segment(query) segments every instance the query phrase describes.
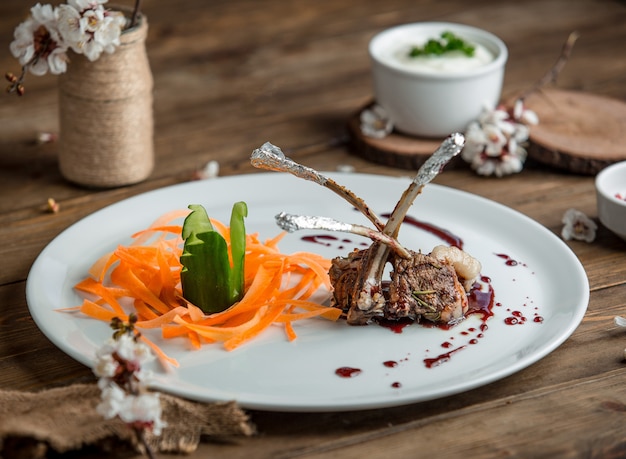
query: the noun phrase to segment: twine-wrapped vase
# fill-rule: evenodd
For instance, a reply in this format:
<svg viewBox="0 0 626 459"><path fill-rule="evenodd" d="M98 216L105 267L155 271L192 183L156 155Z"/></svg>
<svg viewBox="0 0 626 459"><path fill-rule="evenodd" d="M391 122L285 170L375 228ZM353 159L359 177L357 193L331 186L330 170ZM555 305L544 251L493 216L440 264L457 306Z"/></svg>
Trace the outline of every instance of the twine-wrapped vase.
<svg viewBox="0 0 626 459"><path fill-rule="evenodd" d="M112 54L102 53L98 59L92 62L82 55L72 53L66 73L60 75L60 115L59 160L61 172L66 179L77 184L90 187L116 187L141 182L149 176L154 165L153 124L153 81L145 46L148 27L146 17L140 16L138 22L134 27L124 31L120 37L121 44Z"/></svg>

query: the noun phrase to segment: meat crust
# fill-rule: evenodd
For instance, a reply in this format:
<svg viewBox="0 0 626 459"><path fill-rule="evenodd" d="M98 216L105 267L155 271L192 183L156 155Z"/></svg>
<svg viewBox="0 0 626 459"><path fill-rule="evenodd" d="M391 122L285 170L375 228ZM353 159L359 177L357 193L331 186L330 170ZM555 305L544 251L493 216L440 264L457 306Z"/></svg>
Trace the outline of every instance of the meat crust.
<svg viewBox="0 0 626 459"><path fill-rule="evenodd" d="M385 287L373 292L371 302L374 306L363 310L363 292L357 287L364 285L362 267L371 249L353 251L346 257L338 257L332 260L332 264L329 272L333 290L331 305L345 311L350 324L365 324L377 317L392 320L408 319L416 321L425 320L437 323L449 323L462 318L468 307L468 302L465 290L459 279L453 266L447 262L422 253L410 251L411 258L403 258L391 253L387 261L392 267L389 283Z"/></svg>

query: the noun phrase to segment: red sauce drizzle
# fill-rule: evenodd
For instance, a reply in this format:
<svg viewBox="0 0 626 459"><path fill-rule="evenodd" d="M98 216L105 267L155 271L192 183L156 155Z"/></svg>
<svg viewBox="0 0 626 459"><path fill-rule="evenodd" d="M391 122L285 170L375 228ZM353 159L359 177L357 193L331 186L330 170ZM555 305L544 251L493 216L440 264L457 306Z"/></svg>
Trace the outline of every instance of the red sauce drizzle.
<svg viewBox="0 0 626 459"><path fill-rule="evenodd" d="M395 382L391 384L392 389L393 388L397 388L396 389L401 387L401 383L399 382Z"/></svg>
<svg viewBox="0 0 626 459"><path fill-rule="evenodd" d="M449 244L462 250L463 246L463 241L461 238L447 230L426 222L418 220L408 215L404 218L403 222L407 224L418 228L433 234ZM382 215L382 217L389 218L392 214L388 213Z"/></svg>
<svg viewBox="0 0 626 459"><path fill-rule="evenodd" d="M527 319L523 314L522 312L518 311L511 311L511 316L504 319L504 323L508 325L523 325L527 320Z"/></svg>
<svg viewBox="0 0 626 459"><path fill-rule="evenodd" d="M399 334L402 333L403 329L408 326L414 323L414 321L409 319L391 320L384 319L380 318L376 318L374 322L380 326L388 329L395 333Z"/></svg>
<svg viewBox="0 0 626 459"><path fill-rule="evenodd" d="M364 247L370 246L365 242L361 242L357 243L349 239L344 238L342 239L332 235L322 234L312 235L303 236L301 240L308 242L319 244L324 246L329 247L338 243L340 244L337 248L341 250L344 248L344 244L358 245Z"/></svg>
<svg viewBox="0 0 626 459"><path fill-rule="evenodd" d="M335 374L343 378L351 378L356 376L361 373L361 370L357 368L347 367L341 367L335 370Z"/></svg>
<svg viewBox="0 0 626 459"><path fill-rule="evenodd" d="M485 322L489 317L493 316L493 308L495 295L494 290L491 284L491 278L482 275L481 280L486 286L486 290L483 290L481 284L477 282L472 287L468 296L468 302L469 304L466 316L472 314L476 314L480 315L483 322Z"/></svg>
<svg viewBox="0 0 626 459"><path fill-rule="evenodd" d="M457 348L433 358L424 359L424 362L427 368L432 368L442 364L450 360L451 356L455 353L465 348L467 346L462 346Z"/></svg>
<svg viewBox="0 0 626 459"><path fill-rule="evenodd" d="M521 263L518 261L512 258L508 255L503 253L496 253L495 255L505 260L505 265L510 266L514 266L521 265L525 266L525 264Z"/></svg>
<svg viewBox="0 0 626 459"><path fill-rule="evenodd" d="M393 368L398 366L398 362L393 360L389 360L384 362L383 363L384 366L389 368Z"/></svg>

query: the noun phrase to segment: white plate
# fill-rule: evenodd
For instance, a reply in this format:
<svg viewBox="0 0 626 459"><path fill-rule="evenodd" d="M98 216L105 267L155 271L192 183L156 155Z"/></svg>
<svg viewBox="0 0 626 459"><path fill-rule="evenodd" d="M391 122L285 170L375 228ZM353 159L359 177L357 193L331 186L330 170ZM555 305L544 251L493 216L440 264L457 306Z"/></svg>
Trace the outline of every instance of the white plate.
<svg viewBox="0 0 626 459"><path fill-rule="evenodd" d="M438 398L475 388L515 373L547 355L568 338L581 321L588 303L589 289L585 271L571 250L550 231L522 214L481 197L431 183L416 200L409 215L448 230L463 239L465 250L479 259L495 291L494 315L486 322L488 327L480 336L480 318L474 315L450 330L412 325L397 333L379 326L356 327L315 319L296 323L297 341L287 343L282 330L275 326L253 342L228 353L218 345L204 346L200 351L189 350L182 339L164 342L156 335L149 334L168 354L178 360L181 368L169 373L156 369L154 388L199 401L236 401L245 408L281 411L341 411L393 406ZM52 241L35 261L27 281L27 299L32 316L45 335L63 351L89 367L95 351L112 333L107 324L54 310L77 305L82 301L71 287L85 276L87 268L102 254L129 241L129 235L147 226L162 213L196 203L206 206L211 216L227 222L234 201L245 200L250 210L246 223L249 232L259 232L263 239L278 234L273 215L282 212L330 216L347 222L368 224L365 219L331 191L289 175L264 173L192 182L153 191L111 205L74 224ZM329 174L361 196L379 214L390 212L408 183L408 179L356 174ZM303 241L304 233L288 234L280 245L282 252L308 250L330 257L348 252L354 245L336 243L329 246ZM427 252L442 241L433 234L405 224L399 238L407 247ZM424 361L465 346L440 365L428 369ZM361 374L351 378L338 377L334 371L340 367L360 368ZM504 322L517 310L528 320L512 326ZM520 262L517 266L506 266L502 253ZM389 360L398 363L394 368L383 365ZM345 238L360 243L355 236Z"/></svg>

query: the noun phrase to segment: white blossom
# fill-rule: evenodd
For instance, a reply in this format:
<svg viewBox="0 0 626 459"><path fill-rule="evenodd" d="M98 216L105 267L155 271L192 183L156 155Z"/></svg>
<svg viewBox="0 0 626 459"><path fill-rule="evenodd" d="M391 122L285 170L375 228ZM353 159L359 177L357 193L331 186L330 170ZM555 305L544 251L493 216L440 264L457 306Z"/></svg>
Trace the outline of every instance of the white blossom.
<svg viewBox="0 0 626 459"><path fill-rule="evenodd" d="M537 114L533 111L526 108L522 99L518 99L514 105L513 115L515 120L520 121L524 124L529 125L538 125L539 121Z"/></svg>
<svg viewBox="0 0 626 459"><path fill-rule="evenodd" d="M124 422L138 429L149 429L156 435L160 435L166 424L161 418L162 410L158 393L149 392L146 383L146 371L142 366L154 359L151 349L144 343L136 339L137 335L132 332L117 333L96 352L96 361L94 367L94 373L99 377L98 386L101 391L101 400L95 410L105 418L110 419L117 416Z"/></svg>
<svg viewBox="0 0 626 459"><path fill-rule="evenodd" d="M573 239L578 240L582 240L589 243L595 239L597 226L595 222L589 218L582 212L576 209L570 208L565 213L562 219L563 226L561 234L564 240L569 240Z"/></svg>
<svg viewBox="0 0 626 459"><path fill-rule="evenodd" d="M141 366L154 360L155 358L150 348L144 343L135 339L135 337L127 333L119 337L115 342L117 345L116 352L119 357L137 366Z"/></svg>
<svg viewBox="0 0 626 459"><path fill-rule="evenodd" d="M130 424L136 422L149 423L154 434L158 436L161 432L163 427L167 425L161 418L162 410L158 393L150 392L146 392L138 395L128 395L123 399L121 408L118 415L122 421Z"/></svg>
<svg viewBox="0 0 626 459"><path fill-rule="evenodd" d="M509 175L520 172L523 168L524 158L525 160L525 154L520 156L519 152L516 154L511 154L503 155L500 162L496 164L494 173L498 177Z"/></svg>
<svg viewBox="0 0 626 459"><path fill-rule="evenodd" d="M102 5L108 2L108 0L68 0L67 3L78 11L83 11L87 9L93 8L99 5Z"/></svg>
<svg viewBox="0 0 626 459"><path fill-rule="evenodd" d="M114 376L119 365L117 361L113 358L112 354L108 353L103 353L97 352L97 357L96 362L93 369L94 374L100 378L110 378Z"/></svg>
<svg viewBox="0 0 626 459"><path fill-rule="evenodd" d="M107 382L101 385L101 401L96 408L97 412L106 419L110 419L117 416L124 422L130 424L137 422L149 424L152 430L155 435L160 435L162 428L168 425L161 419L162 411L159 394L154 392L143 392L136 394L129 394L117 384L112 382Z"/></svg>
<svg viewBox="0 0 626 459"><path fill-rule="evenodd" d="M50 132L41 131L43 132L37 132L35 142L39 145L45 144L53 142L57 140L57 134Z"/></svg>
<svg viewBox="0 0 626 459"><path fill-rule="evenodd" d="M488 161L481 158L480 156L476 156L471 164L472 168L479 175L490 176L495 174L496 162L494 161Z"/></svg>
<svg viewBox="0 0 626 459"><path fill-rule="evenodd" d="M48 4L42 5L38 3L31 8L29 17L14 29L14 39L9 46L12 55L17 58L23 69L39 76L47 73L60 74L66 72L68 60L67 52L70 48L76 53L85 55L91 61L98 59L102 52L112 53L119 46L121 33L126 25L126 19L122 13L105 9L103 5L108 0L68 0L68 3L54 7Z"/></svg>
<svg viewBox="0 0 626 459"><path fill-rule="evenodd" d="M14 39L9 46L12 55L18 59L19 63L33 74L39 76L49 73L56 74L65 73L67 66L67 47L63 41L58 29L58 11L50 5L42 5L38 3L31 8L29 17L23 22L17 26L14 32Z"/></svg>
<svg viewBox="0 0 626 459"><path fill-rule="evenodd" d="M508 112L501 107L494 108L488 105L484 105L482 110L477 120L481 124L493 124L497 126L501 124L505 120L509 118Z"/></svg>
<svg viewBox="0 0 626 459"><path fill-rule="evenodd" d="M206 179L210 179L218 177L220 167L219 162L215 160L211 160L202 168L196 171L196 177L202 180Z"/></svg>
<svg viewBox="0 0 626 459"><path fill-rule="evenodd" d="M468 126L465 135L466 142L461 154L462 158L466 161L470 163L474 160L474 158L482 154L487 142L487 138L478 121L473 121Z"/></svg>
<svg viewBox="0 0 626 459"><path fill-rule="evenodd" d="M337 166L336 170L339 172L347 173L351 173L355 171L355 167L353 165L347 164L341 164Z"/></svg>
<svg viewBox="0 0 626 459"><path fill-rule="evenodd" d="M75 8L67 4L60 4L57 9L59 33L63 36L68 46L73 47L73 44L79 42L84 33L82 29L80 12ZM74 49L75 52L81 52L81 50Z"/></svg>
<svg viewBox="0 0 626 459"><path fill-rule="evenodd" d="M90 28L88 28L93 34L93 40L94 44L90 59L94 60L98 58L101 52L105 52L110 54L114 52L116 48L120 45L120 40L121 32L127 21L122 14L118 12L106 12L102 9L97 11L95 10L91 15L87 15L85 19L88 21ZM96 52L98 49L100 52Z"/></svg>
<svg viewBox="0 0 626 459"><path fill-rule="evenodd" d="M160 397L158 393L150 392L144 392L136 395L127 393L115 383L111 383L101 389L101 401L96 407L96 411L106 419L111 419L117 416L124 422L130 424L137 422L148 424L155 435L161 435L162 429L168 425L162 419L162 408L160 402Z"/></svg>
<svg viewBox="0 0 626 459"><path fill-rule="evenodd" d="M528 140L530 131L527 124L536 124L538 120L534 112L525 109L522 101L517 101L512 111L508 111L501 107L491 108L485 107L477 120L470 123L465 133L466 143L462 152L461 156L477 174L487 176L493 175L500 177L520 172L528 155L524 145Z"/></svg>
<svg viewBox="0 0 626 459"><path fill-rule="evenodd" d="M485 134L485 138L484 151L486 155L492 157L496 157L500 156L503 148L507 142L507 138L502 130L498 128L496 124L487 124L483 126L483 131Z"/></svg>
<svg viewBox="0 0 626 459"><path fill-rule="evenodd" d="M123 409L126 397L125 391L116 384L112 383L101 388L101 402L96 406L96 411L106 419L110 419L118 415Z"/></svg>
<svg viewBox="0 0 626 459"><path fill-rule="evenodd" d="M119 367L122 363L134 371L134 377L138 380L145 380L149 379L152 373L145 369L145 365L155 359L154 355L149 347L141 341L137 341L131 334L123 334L117 339L111 339L96 351L96 359L93 370L95 375L101 378L110 378L114 376Z"/></svg>
<svg viewBox="0 0 626 459"><path fill-rule="evenodd" d="M121 32L125 24L125 19L122 13L108 11L103 7L102 2L71 1L66 4L59 6L59 28L63 37L74 52L85 55L91 62L97 60L103 52L112 53L120 43Z"/></svg>
<svg viewBox="0 0 626 459"><path fill-rule="evenodd" d="M391 133L393 129L393 123L384 108L377 104L375 104L369 108L362 111L360 115L360 125L362 133L366 136L379 139L385 137Z"/></svg>

